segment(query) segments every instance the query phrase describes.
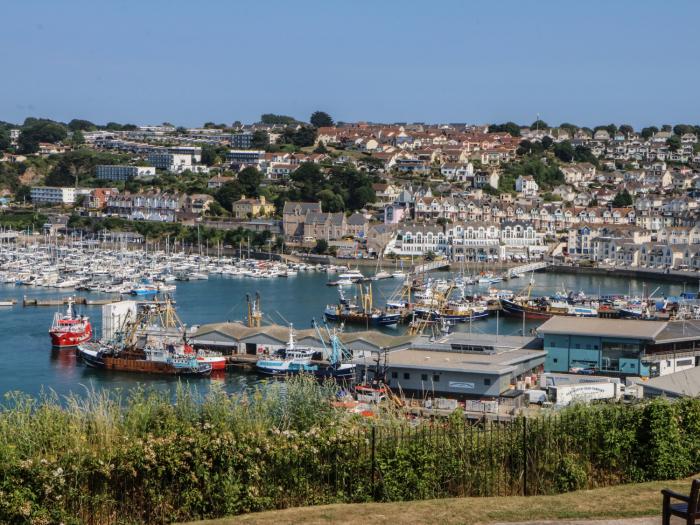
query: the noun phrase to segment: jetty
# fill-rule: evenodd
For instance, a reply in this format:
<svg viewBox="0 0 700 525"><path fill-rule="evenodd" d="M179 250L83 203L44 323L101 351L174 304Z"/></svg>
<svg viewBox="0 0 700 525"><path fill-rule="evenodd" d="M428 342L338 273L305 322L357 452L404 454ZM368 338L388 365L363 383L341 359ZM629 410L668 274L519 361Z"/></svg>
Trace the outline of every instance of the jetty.
<svg viewBox="0 0 700 525"><path fill-rule="evenodd" d="M71 297L45 299L31 298L24 296L22 303L23 307L35 306L40 307L51 307L67 305L69 300L72 299L73 304L87 306L102 306L108 304L119 302L120 298L96 299L88 299L84 297Z"/></svg>

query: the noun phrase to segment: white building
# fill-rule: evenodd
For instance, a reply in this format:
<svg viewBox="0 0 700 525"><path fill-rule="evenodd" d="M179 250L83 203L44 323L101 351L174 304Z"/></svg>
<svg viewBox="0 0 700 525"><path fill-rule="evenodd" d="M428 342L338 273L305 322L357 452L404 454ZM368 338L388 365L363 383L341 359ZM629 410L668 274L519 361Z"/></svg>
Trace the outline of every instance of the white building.
<svg viewBox="0 0 700 525"><path fill-rule="evenodd" d="M98 165L95 172L96 178L103 180L124 181L131 179L144 179L156 176L156 168L151 166L145 167L139 166L117 165Z"/></svg>
<svg viewBox="0 0 700 525"><path fill-rule="evenodd" d="M539 186L532 176L522 176L522 175L517 178L515 183L516 191L524 195L529 196L535 196L539 190Z"/></svg>
<svg viewBox="0 0 700 525"><path fill-rule="evenodd" d="M185 153L169 153L166 151L157 151L149 154L147 158L148 161L153 167L177 173L179 173L188 169L192 169L192 155Z"/></svg>
<svg viewBox="0 0 700 525"><path fill-rule="evenodd" d="M76 190L72 187L32 187L30 193L32 202L37 203L66 204L74 204L76 197Z"/></svg>

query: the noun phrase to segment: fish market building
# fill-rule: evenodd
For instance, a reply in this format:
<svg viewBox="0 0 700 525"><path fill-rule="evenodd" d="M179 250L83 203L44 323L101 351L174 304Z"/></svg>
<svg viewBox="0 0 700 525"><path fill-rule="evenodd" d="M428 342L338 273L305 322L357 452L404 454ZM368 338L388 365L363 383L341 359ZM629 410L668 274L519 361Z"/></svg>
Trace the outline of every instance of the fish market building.
<svg viewBox="0 0 700 525"><path fill-rule="evenodd" d="M546 355L542 349L540 340L535 337L499 336L487 334L454 333L438 340L430 340L426 337L417 337L408 348L399 348L386 352L386 381L393 390L421 395L426 394L462 398L496 398L509 391L521 381L542 370ZM361 363L370 378L372 374L372 363Z"/></svg>
<svg viewBox="0 0 700 525"><path fill-rule="evenodd" d="M543 340L546 353L545 372L566 372L586 370L605 375L653 377L664 375L692 368L700 364L700 321L665 321L625 320L555 316L546 321L537 330Z"/></svg>

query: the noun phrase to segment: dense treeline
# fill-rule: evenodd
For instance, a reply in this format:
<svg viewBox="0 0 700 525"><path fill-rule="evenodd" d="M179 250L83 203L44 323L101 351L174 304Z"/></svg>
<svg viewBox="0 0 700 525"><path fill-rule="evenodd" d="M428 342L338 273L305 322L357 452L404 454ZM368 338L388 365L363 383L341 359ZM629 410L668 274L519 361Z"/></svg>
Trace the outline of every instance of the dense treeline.
<svg viewBox="0 0 700 525"><path fill-rule="evenodd" d="M90 233L96 233L104 231L118 232L122 231L139 233L151 241L169 239L173 241L179 241L190 246L194 246L200 243L215 246L220 243L224 245L237 246L241 243L257 248L266 247L273 234L268 231L254 232L240 227L227 230L215 228L187 226L180 223L168 223L149 221L132 221L116 217L109 217L99 218L74 215L69 218L68 226L80 230Z"/></svg>
<svg viewBox="0 0 700 525"><path fill-rule="evenodd" d="M460 496L543 494L622 483L685 477L700 470L700 399L688 399L672 403L662 400L632 406L614 404L572 408L553 416L503 423L469 424L457 413L447 420L412 425L399 416L386 411L379 419L367 420L332 407L337 387L300 377L285 384L272 384L263 392L230 396L216 389L204 399L182 388L173 404L169 394L134 390L127 399L92 393L82 398L36 400L20 395L9 395L0 411L0 520L4 523L141 523L182 521L284 507L369 500L392 501Z"/></svg>

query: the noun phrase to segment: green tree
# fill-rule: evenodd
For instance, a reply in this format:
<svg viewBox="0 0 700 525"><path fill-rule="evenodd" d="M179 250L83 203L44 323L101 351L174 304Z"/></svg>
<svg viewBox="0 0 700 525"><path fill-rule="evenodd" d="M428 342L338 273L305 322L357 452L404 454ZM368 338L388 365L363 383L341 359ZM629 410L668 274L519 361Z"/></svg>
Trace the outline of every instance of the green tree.
<svg viewBox="0 0 700 525"><path fill-rule="evenodd" d="M633 199L627 189L623 189L623 190L617 193L612 202L612 207L630 207L633 203Z"/></svg>
<svg viewBox="0 0 700 525"><path fill-rule="evenodd" d="M245 167L238 175L238 180L241 191L244 195L256 197L260 195L260 185L263 179L262 173L254 167Z"/></svg>
<svg viewBox="0 0 700 525"><path fill-rule="evenodd" d="M641 133L641 135L644 139L648 139L655 135L660 130L655 126L649 126L651 127L646 127L642 128Z"/></svg>
<svg viewBox="0 0 700 525"><path fill-rule="evenodd" d="M551 148L554 143L553 139L552 138L548 136L544 136L541 141L541 144L544 150L547 150Z"/></svg>
<svg viewBox="0 0 700 525"><path fill-rule="evenodd" d="M320 200L322 205L322 209L327 212L339 212L345 210L345 203L342 196L330 189L322 189L318 194L318 200Z"/></svg>
<svg viewBox="0 0 700 525"><path fill-rule="evenodd" d="M72 119L68 124L68 128L72 131L93 131L97 129L96 125L91 122L87 120L77 119Z"/></svg>
<svg viewBox="0 0 700 525"><path fill-rule="evenodd" d="M540 119L539 119L535 121L530 125L530 129L532 129L545 130L549 128L549 125L544 121Z"/></svg>
<svg viewBox="0 0 700 525"><path fill-rule="evenodd" d="M264 149L268 147L270 143L269 136L267 132L263 130L257 130L253 132L251 146L255 149Z"/></svg>
<svg viewBox="0 0 700 525"><path fill-rule="evenodd" d="M325 178L319 166L313 163L304 163L292 173L290 178L294 185L296 200L307 201L315 201L318 194L324 187Z"/></svg>
<svg viewBox="0 0 700 525"><path fill-rule="evenodd" d="M322 239L318 239L313 249L314 253L320 254L324 254L328 252L329 246L328 242L326 240Z"/></svg>
<svg viewBox="0 0 700 525"><path fill-rule="evenodd" d="M695 133L695 127L691 125L685 124L679 124L673 127L673 133L676 135L681 136L688 133Z"/></svg>
<svg viewBox="0 0 700 525"><path fill-rule="evenodd" d="M85 144L85 139L83 133L79 130L77 130L72 133L71 139L71 143L76 146Z"/></svg>
<svg viewBox="0 0 700 525"><path fill-rule="evenodd" d="M300 148L313 146L315 142L317 132L315 128L311 126L302 126L298 129L294 129L290 127L286 128L282 136L282 142L286 144L291 144Z"/></svg>
<svg viewBox="0 0 700 525"><path fill-rule="evenodd" d="M317 128L324 127L330 127L334 125L334 122L332 118L328 113L321 111L315 111L310 118L310 124Z"/></svg>
<svg viewBox="0 0 700 525"><path fill-rule="evenodd" d="M677 135L673 135L667 139L666 143L669 148L670 151L674 152L678 151L681 147L682 145L680 137Z"/></svg>
<svg viewBox="0 0 700 525"><path fill-rule="evenodd" d="M202 147L202 152L201 159L202 163L208 166L214 166L220 164L225 158L226 153L227 149L223 147L212 145L214 144L204 144Z"/></svg>
<svg viewBox="0 0 700 525"><path fill-rule="evenodd" d="M598 165L598 160L596 156L592 153L591 149L587 147L582 145L577 145L574 150L574 160L577 162L588 162L596 166Z"/></svg>
<svg viewBox="0 0 700 525"><path fill-rule="evenodd" d="M502 132L506 132L513 136L521 136L520 125L510 121L502 124L493 124L489 126L488 131L490 133Z"/></svg>
<svg viewBox="0 0 700 525"><path fill-rule="evenodd" d="M9 130L4 128L0 128L0 151L6 151L10 148L11 144L11 140Z"/></svg>
<svg viewBox="0 0 700 525"><path fill-rule="evenodd" d="M668 132L672 132L673 127L669 124L665 124L661 126L661 131Z"/></svg>
<svg viewBox="0 0 700 525"><path fill-rule="evenodd" d="M532 142L528 140L522 140L519 145L517 152L518 155L539 155L543 153L544 149L540 142Z"/></svg>
<svg viewBox="0 0 700 525"><path fill-rule="evenodd" d="M20 134L18 141L19 149L21 153L34 153L38 151L40 142L55 143L66 139L67 135L65 127L58 123L50 121L33 122L23 128Z"/></svg>
<svg viewBox="0 0 700 525"><path fill-rule="evenodd" d="M261 114L261 123L268 125L291 125L297 123L296 119L290 116L271 114L273 113Z"/></svg>
<svg viewBox="0 0 700 525"><path fill-rule="evenodd" d="M214 195L215 199L228 211L232 211L233 204L240 199L243 193L239 181L235 180L236 181L230 181L226 183L217 190Z"/></svg>
<svg viewBox="0 0 700 525"><path fill-rule="evenodd" d="M562 141L554 145L554 153L556 157L560 160L564 162L571 162L574 158L574 149L569 141Z"/></svg>
<svg viewBox="0 0 700 525"><path fill-rule="evenodd" d="M630 136L634 133L634 129L631 125L625 124L620 126L619 131L626 136Z"/></svg>

